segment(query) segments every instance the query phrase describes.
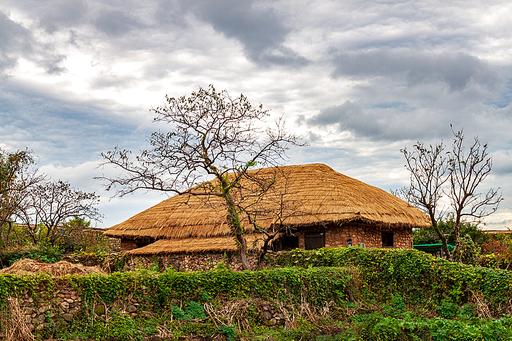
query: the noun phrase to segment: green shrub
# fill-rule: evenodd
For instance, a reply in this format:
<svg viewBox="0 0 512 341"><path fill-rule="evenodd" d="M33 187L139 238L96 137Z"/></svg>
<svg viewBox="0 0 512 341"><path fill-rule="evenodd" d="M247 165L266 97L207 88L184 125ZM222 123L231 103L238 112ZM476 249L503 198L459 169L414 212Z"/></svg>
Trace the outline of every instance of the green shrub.
<svg viewBox="0 0 512 341"><path fill-rule="evenodd" d="M193 319L206 319L206 316L204 308L200 303L193 301L191 301L187 303L186 309L186 313Z"/></svg>
<svg viewBox="0 0 512 341"><path fill-rule="evenodd" d="M115 337L124 340L128 340L140 336L140 332L136 328L135 324L131 317L127 315L119 313L114 313L111 318L107 323L107 335L111 337Z"/></svg>
<svg viewBox="0 0 512 341"><path fill-rule="evenodd" d="M0 255L0 264L4 267L9 267L15 262L19 260L28 258L41 261L47 263L53 263L57 262L61 260L62 252L59 246L53 246L47 243L43 243L38 247L34 247L27 249L12 251Z"/></svg>
<svg viewBox="0 0 512 341"><path fill-rule="evenodd" d="M446 319L452 319L456 317L459 313L460 310L458 305L455 304L450 302L445 301L444 300L438 308L437 307L437 312L438 312L440 316Z"/></svg>
<svg viewBox="0 0 512 341"><path fill-rule="evenodd" d="M512 286L512 272L496 269L467 265L438 258L417 250L407 249L368 249L356 247L349 248L334 248L309 251L297 249L289 252L282 252L272 261L279 266L289 266L293 265L308 268L332 266L358 267L361 282L359 286L362 295L379 302L385 302L391 299L396 293L400 293L405 303L411 306L424 306L428 301L431 308L440 305L442 301L449 301L460 306L472 302L475 295L480 297L487 304L494 316L500 316L507 312Z"/></svg>
<svg viewBox="0 0 512 341"><path fill-rule="evenodd" d="M224 335L225 335L228 341L235 341L237 335L236 330L234 326L220 326L219 328L219 332Z"/></svg>

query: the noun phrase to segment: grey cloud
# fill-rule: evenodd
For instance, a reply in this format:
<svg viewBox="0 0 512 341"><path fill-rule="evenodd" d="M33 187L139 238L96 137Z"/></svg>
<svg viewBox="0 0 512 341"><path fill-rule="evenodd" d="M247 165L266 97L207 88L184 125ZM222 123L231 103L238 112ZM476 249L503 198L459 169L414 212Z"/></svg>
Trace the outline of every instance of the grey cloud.
<svg viewBox="0 0 512 341"><path fill-rule="evenodd" d="M308 60L283 45L291 29L283 24L284 18L278 15L274 9L262 6L252 1L225 0L219 1L204 0L200 2L188 3L183 3L177 7L190 11L203 20L211 24L216 31L221 33L227 37L237 39L243 46L246 56L251 60L263 65L284 65L301 66L307 64Z"/></svg>
<svg viewBox="0 0 512 341"><path fill-rule="evenodd" d="M10 68L15 66L20 56L31 60L41 66L50 74L60 73L64 70L60 64L65 57L54 52L51 47L40 43L35 40L30 31L25 28L20 24L13 21L4 13L0 11L0 71Z"/></svg>
<svg viewBox="0 0 512 341"><path fill-rule="evenodd" d="M155 17L157 21L160 26L166 26L170 25L174 27L179 26L177 27L185 28L187 25L185 18L185 10L182 5L178 0L160 0L157 5L155 13Z"/></svg>
<svg viewBox="0 0 512 341"><path fill-rule="evenodd" d="M334 58L335 68L334 77L346 76L363 77L385 76L398 77L405 77L408 84L412 86L425 83L441 82L447 84L450 91L463 91L471 81L479 84L491 90L495 88L501 81L500 76L488 63L476 57L462 53L445 53L437 54L415 53L385 49L372 52L352 53L354 54L342 53L336 54Z"/></svg>
<svg viewBox="0 0 512 341"><path fill-rule="evenodd" d="M381 104L368 108L364 108L360 103L356 102L347 101L341 105L324 109L319 114L308 119L304 122L309 126L314 127L334 126L339 131L349 131L360 137L364 137L373 140L399 141L407 139L418 139L436 136L443 128L449 124L445 119L436 115L425 115L424 113L411 111L406 104L402 103Z"/></svg>
<svg viewBox="0 0 512 341"><path fill-rule="evenodd" d="M104 12L96 18L95 25L99 30L107 34L107 35L115 37L123 35L129 32L135 28L140 28L144 26L133 18L127 15L121 11L115 10L111 10L113 11Z"/></svg>
<svg viewBox="0 0 512 341"><path fill-rule="evenodd" d="M30 18L41 24L39 25L48 32L52 33L64 27L75 26L83 20L88 10L88 8L86 0L47 0L43 1L37 0L26 0L22 1L16 0L3 0L6 2L10 2L10 6L18 8L30 15Z"/></svg>
<svg viewBox="0 0 512 341"><path fill-rule="evenodd" d="M20 54L27 55L31 54L33 50L31 43L32 38L29 31L19 24L12 21L2 12L0 12L0 70L6 69L15 65Z"/></svg>

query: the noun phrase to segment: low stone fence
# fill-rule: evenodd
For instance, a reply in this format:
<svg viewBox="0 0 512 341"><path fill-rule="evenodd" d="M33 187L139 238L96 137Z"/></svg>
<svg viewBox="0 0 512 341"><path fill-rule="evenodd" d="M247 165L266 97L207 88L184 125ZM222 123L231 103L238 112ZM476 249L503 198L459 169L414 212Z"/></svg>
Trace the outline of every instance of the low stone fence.
<svg viewBox="0 0 512 341"><path fill-rule="evenodd" d="M98 324L107 326L119 316L133 320L138 317L152 317L160 313L173 313L192 302L198 303L210 315L202 319L213 318L220 314L225 304L248 304L256 308L249 310L258 315L257 320L269 325L281 325L286 322L279 304L275 305L270 302L283 302L287 304L300 304L307 303L322 306L332 301L346 301L345 292L352 275L348 270L341 268L302 269L288 268L259 271L236 272L222 266L213 271L183 272L170 269L161 274L152 271L116 272L109 275L95 274L53 277L45 273L21 276L6 274L0 275L0 331L3 335L20 333L20 329L24 329L26 334L35 335L41 339L53 339L55 330L72 329L77 326ZM33 340L33 338L14 337L9 340Z"/></svg>
<svg viewBox="0 0 512 341"><path fill-rule="evenodd" d="M75 315L82 310L82 300L77 291L66 288L54 292L55 296L50 299L45 291L34 293L25 292L17 300L21 313L27 324L27 326L31 331L38 330L60 323L71 323ZM36 301L33 297L37 297Z"/></svg>
<svg viewBox="0 0 512 341"><path fill-rule="evenodd" d="M221 253L183 253L159 255L147 256L131 256L125 253L112 253L106 256L103 256L92 253L82 254L74 254L63 257L63 260L73 263L79 263L88 266L97 266L109 273L116 271L133 271L141 268L162 271L168 268L172 268L178 271L208 271L222 265L235 271L239 271L243 270L241 265L240 256L236 253L231 253L223 252ZM259 255L256 253L249 253L247 257L251 268L256 269ZM267 257L272 257L272 251Z"/></svg>
<svg viewBox="0 0 512 341"><path fill-rule="evenodd" d="M243 270L239 255L231 253L178 253L176 254L171 254L152 256L128 256L127 269L131 270L135 270L142 267L143 268L157 267L160 271L171 267L178 271L207 271L215 268L222 264L228 268L237 271ZM256 269L258 258L258 254L248 254L248 260L252 268Z"/></svg>

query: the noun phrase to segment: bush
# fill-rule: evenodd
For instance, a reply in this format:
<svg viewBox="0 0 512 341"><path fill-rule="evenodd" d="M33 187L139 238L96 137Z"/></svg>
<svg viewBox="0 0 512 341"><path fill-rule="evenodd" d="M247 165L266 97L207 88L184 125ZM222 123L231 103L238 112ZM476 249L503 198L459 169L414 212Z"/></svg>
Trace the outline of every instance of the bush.
<svg viewBox="0 0 512 341"><path fill-rule="evenodd" d="M495 316L501 316L508 311L510 295L512 291L512 272L496 269L467 265L438 258L417 250L405 249L400 250L376 249L368 249L356 247L349 248L327 248L310 251L298 249L292 251L280 253L274 260L275 264L283 266L293 265L308 268L327 266L353 266L359 269L361 280L361 288L368 299L374 299L380 302L389 301L396 293L400 293L406 305L421 306L428 302L433 307L440 305L442 301L452 302L460 306L470 303L479 296Z"/></svg>
<svg viewBox="0 0 512 341"><path fill-rule="evenodd" d="M459 313L459 306L453 303L445 301L443 301L439 307L438 306L437 310L440 316L446 319L452 319L456 317Z"/></svg>
<svg viewBox="0 0 512 341"><path fill-rule="evenodd" d="M53 246L47 243L43 243L38 247L33 247L29 249L19 250L7 252L0 256L0 265L3 267L8 267L18 260L28 258L41 261L47 263L53 263L57 262L61 260L62 252L59 246Z"/></svg>

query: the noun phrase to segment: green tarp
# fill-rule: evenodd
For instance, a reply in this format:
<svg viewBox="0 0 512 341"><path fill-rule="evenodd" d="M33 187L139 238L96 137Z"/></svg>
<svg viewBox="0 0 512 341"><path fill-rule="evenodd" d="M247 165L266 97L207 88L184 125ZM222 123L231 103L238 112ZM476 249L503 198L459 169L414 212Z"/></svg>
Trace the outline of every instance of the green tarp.
<svg viewBox="0 0 512 341"><path fill-rule="evenodd" d="M439 253L443 254L442 248L442 244L440 243L438 244L423 244L413 245L413 248L418 249L418 250L433 254ZM454 246L449 244L447 246L450 251L454 251Z"/></svg>

